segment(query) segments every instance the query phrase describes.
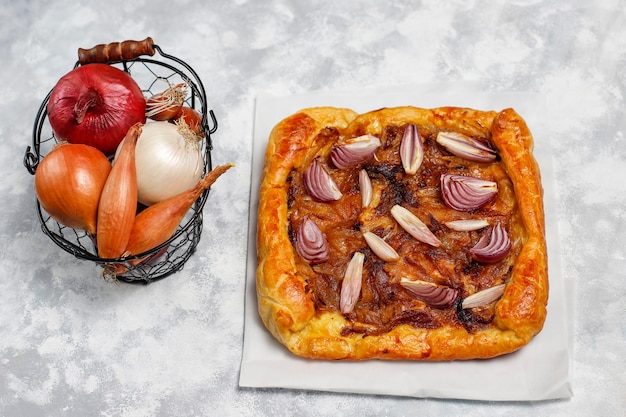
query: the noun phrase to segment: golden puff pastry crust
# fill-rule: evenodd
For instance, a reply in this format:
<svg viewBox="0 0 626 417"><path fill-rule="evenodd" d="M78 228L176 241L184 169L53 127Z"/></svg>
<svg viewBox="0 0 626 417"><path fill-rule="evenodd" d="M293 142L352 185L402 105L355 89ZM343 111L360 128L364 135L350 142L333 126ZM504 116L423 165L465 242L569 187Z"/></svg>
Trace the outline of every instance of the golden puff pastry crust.
<svg viewBox="0 0 626 417"><path fill-rule="evenodd" d="M269 137L259 195L256 284L259 314L264 324L274 337L296 355L316 359L357 360L371 359L450 360L489 358L512 352L526 345L544 326L548 297L547 255L540 170L532 153L533 138L524 120L512 108L497 112L451 107L428 109L407 106L381 109L362 114L343 108L325 107L304 109L284 119L275 126ZM438 248L411 241L391 223L381 204L378 210L356 210L359 188L354 175L337 170L329 159L330 148L343 140L367 134L381 138L382 145L372 160L355 169L369 168L380 180L374 179L376 199L393 199L423 215L428 226L444 244ZM486 208L467 213L458 213L441 203L438 177L443 170L479 175L499 183L498 197ZM497 265L482 265L470 259L466 252L484 232L452 232L442 225L446 220L475 217L495 219L506 225L514 249ZM305 216L317 218L330 245L331 260L310 266L296 251L294 227ZM468 162L447 152L434 140L440 130L461 133L489 143L497 151L498 159L489 163ZM328 203L313 202L302 190L302 174L314 159L319 159L336 179L344 195L339 201ZM458 289L459 299L448 308L433 307L413 297L399 285L400 277L408 277L430 280ZM342 314L338 308L339 290L347 262L356 250L365 253L367 267L363 277L363 288L353 312ZM413 179L399 175L398 138L409 123L417 126L427 153L424 164ZM381 227L381 223L403 259L393 265L376 258L356 229ZM503 296L489 305L472 309L462 309L460 300L477 291L501 283L506 284ZM411 184L409 192L397 183Z"/></svg>

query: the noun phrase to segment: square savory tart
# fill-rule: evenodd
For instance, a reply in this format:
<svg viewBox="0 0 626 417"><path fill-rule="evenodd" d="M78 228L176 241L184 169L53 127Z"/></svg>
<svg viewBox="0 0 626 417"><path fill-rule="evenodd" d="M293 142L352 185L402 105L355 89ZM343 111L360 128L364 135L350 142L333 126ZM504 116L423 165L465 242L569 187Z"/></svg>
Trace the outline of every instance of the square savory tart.
<svg viewBox="0 0 626 417"><path fill-rule="evenodd" d="M497 112L454 107L427 109L407 106L381 109L361 114L350 109L330 107L306 108L280 121L270 132L259 193L256 284L259 314L270 333L293 353L306 358L357 360L369 359L450 360L489 358L512 352L528 344L544 325L548 295L548 281L542 184L538 165L533 155L533 138L523 118L511 108Z"/></svg>

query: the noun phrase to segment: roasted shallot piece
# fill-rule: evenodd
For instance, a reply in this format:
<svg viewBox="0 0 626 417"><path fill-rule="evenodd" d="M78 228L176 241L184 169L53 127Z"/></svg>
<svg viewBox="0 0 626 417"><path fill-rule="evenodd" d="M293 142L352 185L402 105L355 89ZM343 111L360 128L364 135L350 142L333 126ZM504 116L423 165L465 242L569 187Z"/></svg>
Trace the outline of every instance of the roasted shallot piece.
<svg viewBox="0 0 626 417"><path fill-rule="evenodd" d="M392 262L399 260L400 258L398 254L385 240L374 233L369 231L367 231L362 233L363 237L370 248L378 257L385 261Z"/></svg>
<svg viewBox="0 0 626 417"><path fill-rule="evenodd" d="M473 231L481 229L488 226L489 224L488 220L482 219L459 219L461 220L456 220L444 222L445 225L449 228L456 231Z"/></svg>
<svg viewBox="0 0 626 417"><path fill-rule="evenodd" d="M343 196L337 185L330 175L316 157L303 173L303 180L308 195L317 200L323 202L328 202L338 200Z"/></svg>
<svg viewBox="0 0 626 417"><path fill-rule="evenodd" d="M471 211L480 208L494 199L498 191L498 186L496 182L488 181L469 176L449 174L444 174L440 177L442 198L448 207L460 211Z"/></svg>
<svg viewBox="0 0 626 417"><path fill-rule="evenodd" d="M381 143L378 137L371 135L364 135L354 138L346 139L334 146L331 150L330 157L334 165L340 169L345 169L353 167L370 159L381 145Z"/></svg>
<svg viewBox="0 0 626 417"><path fill-rule="evenodd" d="M372 199L373 189L370 177L365 169L362 169L359 173L359 187L361 195L362 208L367 208L370 204Z"/></svg>
<svg viewBox="0 0 626 417"><path fill-rule="evenodd" d="M477 261L485 263L493 263L498 262L504 258L509 252L511 248L511 242L509 236L499 222L496 226L491 229L489 233L484 234L474 247L470 249L470 252Z"/></svg>
<svg viewBox="0 0 626 417"><path fill-rule="evenodd" d="M330 255L327 242L326 237L316 224L315 221L308 217L307 216L297 229L295 247L304 260L310 264L314 264L324 262L329 259Z"/></svg>
<svg viewBox="0 0 626 417"><path fill-rule="evenodd" d="M424 149L421 136L417 127L415 124L409 124L405 129L400 146L400 151L401 161L404 169L407 174L411 175L415 174L422 164L424 156Z"/></svg>
<svg viewBox="0 0 626 417"><path fill-rule="evenodd" d="M342 283L340 297L340 309L343 315L352 312L361 292L362 284L363 265L365 257L362 252L355 252L347 266Z"/></svg>
<svg viewBox="0 0 626 417"><path fill-rule="evenodd" d="M410 280L406 278L401 278L400 284L410 293L414 296L432 307L442 308L450 306L455 301L458 296L458 290L445 286L421 280Z"/></svg>
<svg viewBox="0 0 626 417"><path fill-rule="evenodd" d="M496 151L483 142L463 134L455 132L439 132L436 139L437 142L452 154L474 162L490 162L496 159Z"/></svg>
<svg viewBox="0 0 626 417"><path fill-rule="evenodd" d="M442 244L439 240L422 221L409 210L399 205L395 205L390 210L393 217L403 229L416 239L424 243L426 243L432 246L437 247Z"/></svg>
<svg viewBox="0 0 626 417"><path fill-rule="evenodd" d="M466 309L477 307L481 307L489 304L499 299L503 295L506 285L507 284L500 284L475 293L467 297L462 301L461 308Z"/></svg>

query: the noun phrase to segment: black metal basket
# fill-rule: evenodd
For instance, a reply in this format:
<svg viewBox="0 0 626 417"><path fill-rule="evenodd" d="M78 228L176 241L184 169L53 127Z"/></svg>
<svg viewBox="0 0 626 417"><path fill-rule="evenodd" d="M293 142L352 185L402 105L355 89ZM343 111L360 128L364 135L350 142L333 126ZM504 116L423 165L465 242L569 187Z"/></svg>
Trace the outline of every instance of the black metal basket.
<svg viewBox="0 0 626 417"><path fill-rule="evenodd" d="M95 262L103 267L103 274L107 276L110 265L122 265L125 272L114 275L117 280L133 283L148 283L165 277L183 268L185 263L194 252L200 239L203 219L202 211L211 189L207 189L192 206L171 238L161 245L149 251L125 258L107 259L98 257L93 237L83 231L70 228L58 223L48 215L35 198L37 210L43 232L51 238L54 243L77 258ZM150 37L142 41L128 41L98 45L88 50L79 49L79 58L74 68L93 62L100 62L115 66L130 74L143 90L145 96L149 97L162 91L170 86L185 83L188 87L185 105L193 108L202 114L202 125L205 135L202 145L205 174L212 170L211 152L212 148L211 136L217 129L217 121L212 110L207 110L207 100L203 84L195 71L183 61L173 56L163 53L160 47L154 44ZM27 147L24 159L24 163L28 171L34 175L39 163L58 142L48 120L47 113L47 106L52 89L42 103L37 114L33 130L33 145ZM143 260L139 265L129 262L137 259Z"/></svg>

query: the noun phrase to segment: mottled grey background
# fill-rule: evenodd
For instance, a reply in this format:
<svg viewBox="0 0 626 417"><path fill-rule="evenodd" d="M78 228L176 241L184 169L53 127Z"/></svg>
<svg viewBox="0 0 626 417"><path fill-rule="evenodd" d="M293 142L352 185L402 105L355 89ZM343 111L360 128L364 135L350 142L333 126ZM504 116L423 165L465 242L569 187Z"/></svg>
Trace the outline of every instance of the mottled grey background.
<svg viewBox="0 0 626 417"><path fill-rule="evenodd" d="M0 4L0 191L3 201L0 210L0 410L2 416L92 416L311 415L410 415L623 416L626 403L625 249L626 155L624 107L626 51L626 4L622 1L352 1L144 1L72 2L30 0ZM238 382L243 332L244 292L254 99L258 93L290 94L325 89L347 89L438 81L479 81L490 91L530 91L546 95L551 123L563 275L574 283L572 294L573 352L572 367L573 399L538 403L498 403L353 395L271 389L239 389ZM55 82L75 64L77 47L151 36L164 51L185 59L202 77L220 126L214 137L214 161L237 163L215 186L205 209L205 230L197 252L180 273L149 286L112 285L99 279L100 269L59 250L41 231L34 208L33 179L21 163L38 107Z"/></svg>

